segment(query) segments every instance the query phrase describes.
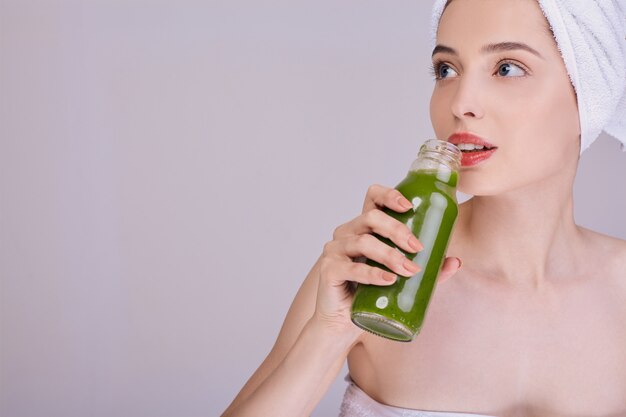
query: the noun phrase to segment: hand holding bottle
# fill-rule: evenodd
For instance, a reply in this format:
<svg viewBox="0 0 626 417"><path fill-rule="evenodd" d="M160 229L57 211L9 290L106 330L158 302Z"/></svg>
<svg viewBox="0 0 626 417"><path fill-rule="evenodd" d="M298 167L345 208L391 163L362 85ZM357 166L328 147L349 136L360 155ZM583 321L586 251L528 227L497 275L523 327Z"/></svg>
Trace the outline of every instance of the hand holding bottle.
<svg viewBox="0 0 626 417"><path fill-rule="evenodd" d="M351 321L354 284L372 284L387 288L402 279L396 276L413 276L420 268L408 259L428 252L428 239L424 240L426 248L421 250L422 244L415 238L414 231L395 217L414 215L416 202L407 200L399 190L373 184L368 190L361 215L336 228L332 240L325 244L323 252L304 281L290 308L274 347L222 416L230 417L267 415L308 416L336 377L351 349L364 332ZM453 275L459 269L460 261L456 258L446 258L437 279L441 281ZM367 258L367 263L356 261Z"/></svg>
<svg viewBox="0 0 626 417"><path fill-rule="evenodd" d="M460 167L461 152L456 146L448 142L433 139L425 142L421 147L417 158L411 166L407 175L395 188L412 202L412 209L405 213L399 213L385 209L387 214L410 228L412 234L420 239L423 249L416 255L409 252L402 253L408 258L419 264L422 270L403 274L394 284L385 287L373 285L359 285L355 293L351 316L353 322L358 326L380 336L394 340L407 342L413 340L420 330L424 321L427 309L439 275L443 267L447 248L458 213L458 204L456 198L456 189ZM378 235L377 237L387 245L401 253L404 249L385 237ZM369 258L366 262L371 266L387 269L374 259Z"/></svg>
<svg viewBox="0 0 626 417"><path fill-rule="evenodd" d="M420 268L397 250L392 248L372 235L372 232L389 239L400 248L409 253L416 253L423 247L406 225L385 213L382 209L387 208L402 214L414 206L398 190L378 185L371 185L367 192L361 215L335 229L332 240L325 244L323 253L319 261L319 281L314 318L347 336L355 338L362 334L361 330L351 323L350 317L353 294L350 283L370 284L384 286L392 285L397 280L397 275L408 276L415 274ZM455 258L446 260L438 279L443 280L453 275L459 269L460 261ZM393 273L353 260L365 257L389 268Z"/></svg>

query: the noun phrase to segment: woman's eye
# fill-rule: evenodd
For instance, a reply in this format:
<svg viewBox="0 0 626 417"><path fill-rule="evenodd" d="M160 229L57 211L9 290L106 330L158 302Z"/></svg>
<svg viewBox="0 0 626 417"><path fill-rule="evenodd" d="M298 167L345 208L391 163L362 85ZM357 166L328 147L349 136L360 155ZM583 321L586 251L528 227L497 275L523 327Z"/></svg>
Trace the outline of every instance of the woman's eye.
<svg viewBox="0 0 626 417"><path fill-rule="evenodd" d="M450 78L450 76L453 76L458 75L454 69L448 65L446 64L440 64L437 68L437 78L441 79L444 78Z"/></svg>
<svg viewBox="0 0 626 417"><path fill-rule="evenodd" d="M499 76L504 76L502 77L511 76L523 76L527 74L524 69L517 65L512 63L502 63L499 67L497 72Z"/></svg>
<svg viewBox="0 0 626 417"><path fill-rule="evenodd" d="M520 65L510 62L503 62L498 66L497 75L501 77L522 77L527 75L527 71ZM460 75L449 65L445 63L435 63L431 68L431 74L438 80L453 78Z"/></svg>

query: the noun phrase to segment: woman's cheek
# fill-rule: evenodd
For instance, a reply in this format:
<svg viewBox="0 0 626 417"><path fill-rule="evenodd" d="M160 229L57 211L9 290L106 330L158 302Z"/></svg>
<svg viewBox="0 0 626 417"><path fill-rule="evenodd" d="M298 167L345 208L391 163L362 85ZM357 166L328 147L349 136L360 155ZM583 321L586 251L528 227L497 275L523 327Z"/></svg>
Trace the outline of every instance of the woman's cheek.
<svg viewBox="0 0 626 417"><path fill-rule="evenodd" d="M442 92L434 91L431 97L430 106L430 118L433 129L438 139L447 140L446 133L450 128L446 126L448 124L447 117L452 117L450 113L449 106L446 108L445 96L444 98Z"/></svg>
<svg viewBox="0 0 626 417"><path fill-rule="evenodd" d="M511 112L517 112L521 115L530 107L534 107L538 101L538 95L541 95L541 89L531 80L521 76L519 79L501 79L494 83L492 91L490 95L497 98L501 105L501 110Z"/></svg>

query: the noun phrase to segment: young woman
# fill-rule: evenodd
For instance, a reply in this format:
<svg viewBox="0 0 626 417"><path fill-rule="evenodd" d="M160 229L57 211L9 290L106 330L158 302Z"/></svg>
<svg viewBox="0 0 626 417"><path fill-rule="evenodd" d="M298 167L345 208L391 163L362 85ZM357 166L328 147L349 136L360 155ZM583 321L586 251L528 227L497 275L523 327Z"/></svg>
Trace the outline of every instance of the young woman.
<svg viewBox="0 0 626 417"><path fill-rule="evenodd" d="M442 416L472 413L495 416L626 416L626 242L579 227L574 223L572 190L581 148L581 119L584 115L563 58L539 3L535 0L449 0L439 21L433 59L436 82L431 101L431 120L437 137L459 143L481 144L493 149L478 157L465 153L459 190L475 196L462 205L444 266L422 330L412 343L394 342L363 332L350 322L351 293L347 289L347 281L388 286L397 276L352 260L362 256L374 259L399 274L412 275L419 267L370 235L372 231L387 237L407 251L419 251L420 245L406 227L381 211L384 206L403 213L412 205L392 188L375 185L368 190L361 215L338 227L302 285L290 309L273 350L236 397L223 416L308 416L336 377L347 358L351 380L341 409L342 416ZM624 68L614 68L614 77L624 77Z"/></svg>

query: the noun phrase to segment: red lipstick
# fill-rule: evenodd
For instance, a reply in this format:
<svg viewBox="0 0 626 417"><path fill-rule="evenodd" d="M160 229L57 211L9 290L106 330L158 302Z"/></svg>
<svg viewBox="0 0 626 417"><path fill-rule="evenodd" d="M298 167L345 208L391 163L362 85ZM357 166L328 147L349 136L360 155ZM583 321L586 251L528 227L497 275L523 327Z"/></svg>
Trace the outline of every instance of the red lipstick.
<svg viewBox="0 0 626 417"><path fill-rule="evenodd" d="M468 132L458 132L451 135L448 139L449 142L459 147L462 153L461 166L466 167L473 166L491 157L498 148L481 137Z"/></svg>

